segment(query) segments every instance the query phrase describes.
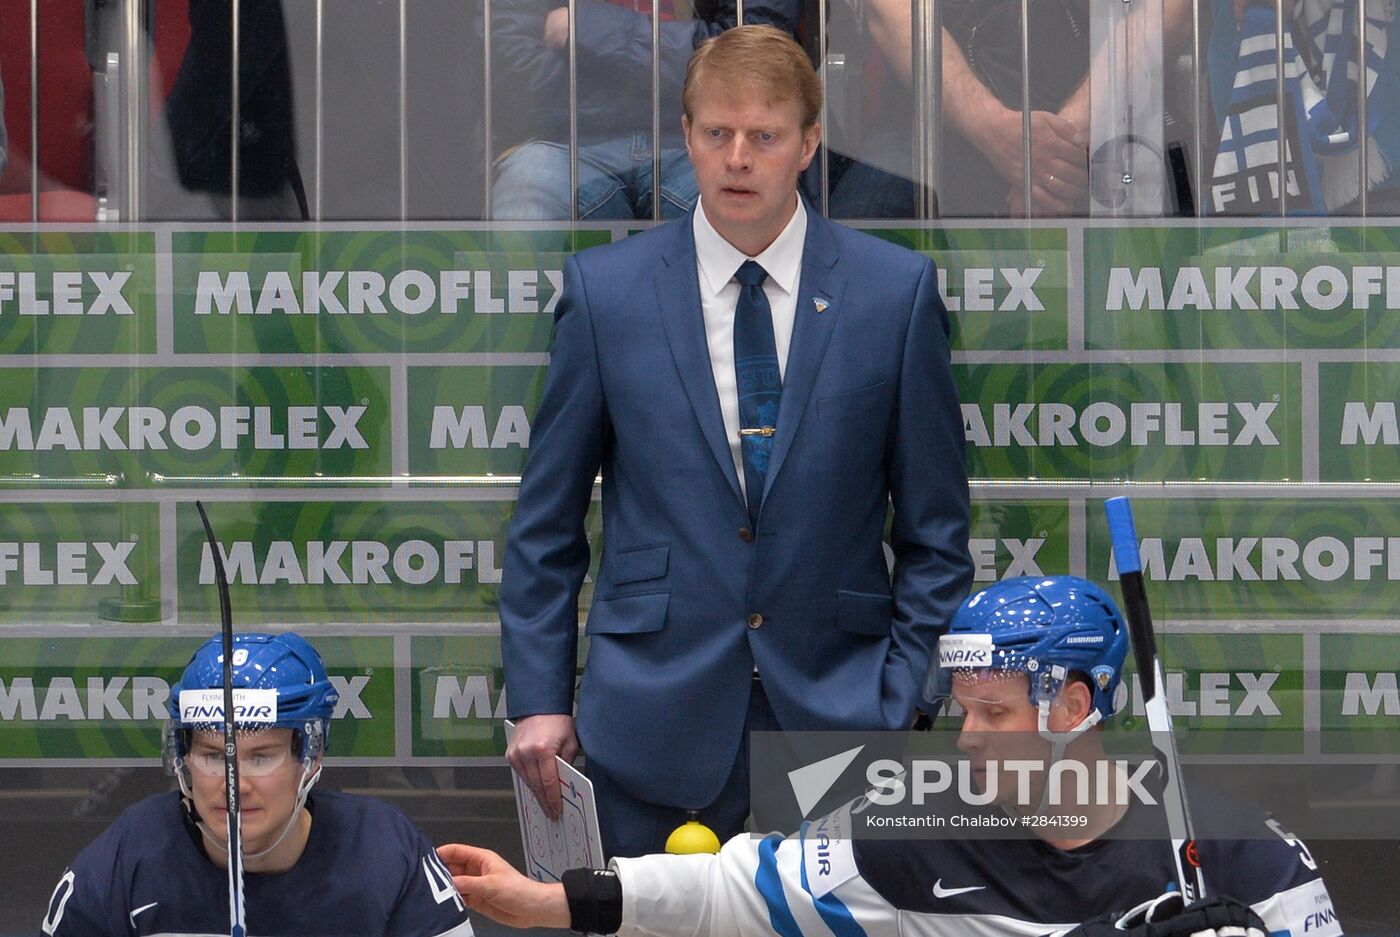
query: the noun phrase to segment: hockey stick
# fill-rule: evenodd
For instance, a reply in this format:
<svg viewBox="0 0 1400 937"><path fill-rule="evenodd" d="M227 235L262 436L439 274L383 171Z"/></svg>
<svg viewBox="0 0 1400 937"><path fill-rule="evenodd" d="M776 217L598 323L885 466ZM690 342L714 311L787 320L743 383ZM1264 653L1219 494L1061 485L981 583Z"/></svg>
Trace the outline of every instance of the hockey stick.
<svg viewBox="0 0 1400 937"><path fill-rule="evenodd" d="M1137 537L1130 502L1125 496L1106 500L1105 505L1113 550L1152 742L1164 762L1165 774L1163 799L1178 881L1184 903L1189 904L1206 897L1204 878L1199 864L1197 845L1182 778L1180 758L1174 737L1171 717L1165 695L1163 671L1157 649L1141 568Z"/></svg>
<svg viewBox="0 0 1400 937"><path fill-rule="evenodd" d="M226 573L219 546L202 503L196 500L195 505L202 521L210 549L219 593L222 633L223 679L223 719L227 822L226 837L229 891L230 937L246 937L243 866L237 749L232 679L233 635L230 598Z"/></svg>

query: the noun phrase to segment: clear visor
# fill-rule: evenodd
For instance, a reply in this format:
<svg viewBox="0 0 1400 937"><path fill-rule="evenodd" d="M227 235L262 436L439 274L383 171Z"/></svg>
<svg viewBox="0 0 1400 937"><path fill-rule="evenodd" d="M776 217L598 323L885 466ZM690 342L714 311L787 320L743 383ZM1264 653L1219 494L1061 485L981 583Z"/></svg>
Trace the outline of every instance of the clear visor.
<svg viewBox="0 0 1400 937"><path fill-rule="evenodd" d="M1029 702L1037 706L1043 701L1054 701L1064 684L1069 672L1061 665L1048 663L1013 649L996 647L990 635L946 635L939 640L937 666L932 668L926 683L924 697L932 715L958 711L956 698L991 703L1004 702L1004 684L1012 680L1027 679Z"/></svg>
<svg viewBox="0 0 1400 937"><path fill-rule="evenodd" d="M225 772L225 755L223 745L222 727L206 725L191 727L181 726L171 723L167 731L167 751L172 764L182 764L195 774L207 777L222 776ZM278 772L294 759L293 750L297 743L295 730L286 744L261 744L256 741L274 727L264 726L241 726L237 729L238 745L238 768L241 776L250 778L265 777ZM176 735L182 729L188 729L190 733L187 753L180 759L177 754ZM204 733L207 739L211 734L217 738L217 747L195 741L195 733Z"/></svg>

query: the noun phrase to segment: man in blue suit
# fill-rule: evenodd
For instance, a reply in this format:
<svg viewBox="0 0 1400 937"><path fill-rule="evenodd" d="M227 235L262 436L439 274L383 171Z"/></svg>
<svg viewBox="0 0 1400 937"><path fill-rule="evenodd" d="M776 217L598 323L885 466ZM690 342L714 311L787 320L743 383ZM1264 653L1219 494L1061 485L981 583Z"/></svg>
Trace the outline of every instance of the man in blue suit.
<svg viewBox="0 0 1400 937"><path fill-rule="evenodd" d="M595 784L605 853L626 857L660 849L668 833L693 809L723 838L740 831L748 808L747 731L897 729L909 726L936 639L965 593L971 577L962 421L949 362L948 319L928 259L823 220L797 196L797 179L818 147L820 88L810 62L793 39L768 26L746 26L725 32L696 51L685 82L683 131L702 197L693 215L570 259L557 315L553 355L506 551L500 603L508 708L518 725L507 757L553 814L559 804L554 755L573 760L582 745ZM598 471L603 475L603 554L586 628L589 650L573 721L579 591L590 562L584 521ZM891 501L893 577L881 542Z"/></svg>

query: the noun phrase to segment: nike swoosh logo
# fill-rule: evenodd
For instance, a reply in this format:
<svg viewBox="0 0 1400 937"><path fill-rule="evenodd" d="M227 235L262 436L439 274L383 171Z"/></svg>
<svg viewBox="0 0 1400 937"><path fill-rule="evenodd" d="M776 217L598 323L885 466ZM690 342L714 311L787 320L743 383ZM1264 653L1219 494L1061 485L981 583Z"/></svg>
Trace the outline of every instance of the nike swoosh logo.
<svg viewBox="0 0 1400 937"><path fill-rule="evenodd" d="M136 927L135 917L140 914L157 906L160 902L152 902L130 911L129 916L133 928Z"/></svg>
<svg viewBox="0 0 1400 937"><path fill-rule="evenodd" d="M973 886L953 888L945 888L941 886L941 878L933 884L932 890L934 897L940 899L985 889L987 886Z"/></svg>

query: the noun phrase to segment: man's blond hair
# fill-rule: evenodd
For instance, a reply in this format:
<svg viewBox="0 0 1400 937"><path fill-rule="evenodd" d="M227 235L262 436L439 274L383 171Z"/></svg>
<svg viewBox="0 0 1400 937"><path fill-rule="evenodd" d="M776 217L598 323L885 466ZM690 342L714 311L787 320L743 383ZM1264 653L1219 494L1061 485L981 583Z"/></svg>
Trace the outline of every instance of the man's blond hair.
<svg viewBox="0 0 1400 937"><path fill-rule="evenodd" d="M740 94L749 89L765 93L774 101L797 101L802 111L802 125L805 130L815 124L820 116L822 91L818 77L806 53L791 36L769 25L746 25L729 29L702 44L690 59L682 97L683 111L688 119L694 120L693 110L702 84L733 88Z"/></svg>

